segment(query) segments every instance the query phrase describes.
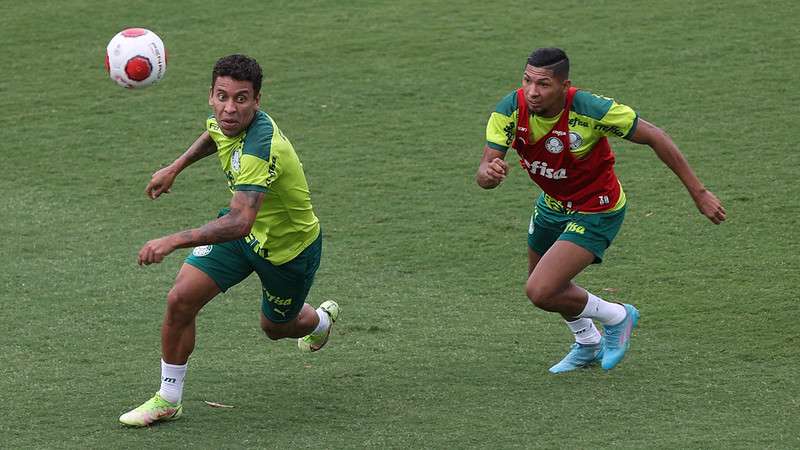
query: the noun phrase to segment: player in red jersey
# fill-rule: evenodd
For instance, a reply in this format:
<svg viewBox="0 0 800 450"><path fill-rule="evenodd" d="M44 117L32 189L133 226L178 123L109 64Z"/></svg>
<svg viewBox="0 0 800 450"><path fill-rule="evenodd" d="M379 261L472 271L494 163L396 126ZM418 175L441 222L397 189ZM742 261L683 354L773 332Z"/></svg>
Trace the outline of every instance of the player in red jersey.
<svg viewBox="0 0 800 450"><path fill-rule="evenodd" d="M496 188L505 178L510 170L505 158L509 146L519 153L521 166L543 191L534 208L528 235L529 277L526 284L526 294L534 305L546 311L560 313L575 336L575 341L566 357L549 369L554 373L565 372L600 362L603 369L609 370L622 360L628 347L632 329L638 324L639 312L633 305L608 302L573 283L573 278L590 264L601 262L604 252L618 232L625 214L626 200L624 192L613 170L614 158L607 137L619 137L651 147L656 154L680 179L701 213L717 225L726 219L726 213L719 199L702 184L670 137L661 129L640 118L629 107L572 87L569 78L569 59L561 49L540 47L529 56L523 76L522 87L506 96L498 105L487 126L487 142L476 178L477 183L484 189ZM602 323L604 332L602 336L593 321Z"/></svg>

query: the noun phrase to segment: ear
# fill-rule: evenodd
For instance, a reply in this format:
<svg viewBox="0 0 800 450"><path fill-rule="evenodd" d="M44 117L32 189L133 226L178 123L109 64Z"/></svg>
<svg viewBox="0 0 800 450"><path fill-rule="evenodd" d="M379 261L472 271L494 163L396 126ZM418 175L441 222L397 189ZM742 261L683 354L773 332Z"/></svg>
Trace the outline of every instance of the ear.
<svg viewBox="0 0 800 450"><path fill-rule="evenodd" d="M260 91L259 94L256 96L255 101L257 107L260 107L261 95Z"/></svg>
<svg viewBox="0 0 800 450"><path fill-rule="evenodd" d="M571 80L569 79L567 79L563 81L563 90L565 94L571 86Z"/></svg>
<svg viewBox="0 0 800 450"><path fill-rule="evenodd" d="M212 95L213 93L213 88L210 88L209 91L208 101L208 105L211 107L213 107Z"/></svg>

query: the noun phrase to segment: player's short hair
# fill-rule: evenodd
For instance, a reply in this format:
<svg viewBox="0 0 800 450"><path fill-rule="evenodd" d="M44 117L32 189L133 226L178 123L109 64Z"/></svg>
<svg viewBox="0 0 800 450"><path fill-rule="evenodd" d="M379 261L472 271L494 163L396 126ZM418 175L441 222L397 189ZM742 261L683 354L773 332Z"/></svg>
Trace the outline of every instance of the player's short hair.
<svg viewBox="0 0 800 450"><path fill-rule="evenodd" d="M538 48L531 53L527 60L527 64L534 67L547 69L552 71L556 77L565 80L569 78L569 59L564 51L558 48Z"/></svg>
<svg viewBox="0 0 800 450"><path fill-rule="evenodd" d="M227 76L239 81L251 81L256 95L260 92L262 81L262 69L255 59L241 54L233 54L220 58L215 64L212 73L212 89L217 78L221 76Z"/></svg>

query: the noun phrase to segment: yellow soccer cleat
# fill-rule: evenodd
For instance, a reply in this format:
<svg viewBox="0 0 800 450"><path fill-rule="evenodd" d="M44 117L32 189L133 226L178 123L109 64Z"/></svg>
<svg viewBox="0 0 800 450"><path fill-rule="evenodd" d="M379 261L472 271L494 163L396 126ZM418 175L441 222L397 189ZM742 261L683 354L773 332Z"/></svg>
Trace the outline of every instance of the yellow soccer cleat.
<svg viewBox="0 0 800 450"><path fill-rule="evenodd" d="M340 309L338 304L335 301L329 300L322 303L319 308L323 310L330 318L330 325L324 332L317 334L310 334L304 337L298 339L298 346L302 352L314 352L320 350L327 342L331 332L331 328L338 318L340 314Z"/></svg>
<svg viewBox="0 0 800 450"><path fill-rule="evenodd" d="M140 406L120 416L119 420L122 424L141 427L150 425L157 422L175 420L181 417L183 409L181 403L172 403L164 400L157 392L152 398Z"/></svg>

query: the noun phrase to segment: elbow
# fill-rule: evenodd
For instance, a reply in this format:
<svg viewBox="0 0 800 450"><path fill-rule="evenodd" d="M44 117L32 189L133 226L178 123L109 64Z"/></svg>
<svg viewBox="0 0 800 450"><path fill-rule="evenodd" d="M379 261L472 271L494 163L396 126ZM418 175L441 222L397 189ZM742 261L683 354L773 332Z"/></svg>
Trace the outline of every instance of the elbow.
<svg viewBox="0 0 800 450"><path fill-rule="evenodd" d="M234 222L234 226L232 227L232 231L235 236L234 239L242 238L250 234L254 220L249 220L246 218L240 217Z"/></svg>
<svg viewBox="0 0 800 450"><path fill-rule="evenodd" d="M251 230L256 218L256 211L245 210L233 207L227 215L223 216L223 218L226 222L225 227L227 235L232 239L237 239L242 238L250 234Z"/></svg>
<svg viewBox="0 0 800 450"><path fill-rule="evenodd" d="M253 222L251 221L249 222L244 222L237 224L237 234L239 238L242 238L250 234L252 227Z"/></svg>

